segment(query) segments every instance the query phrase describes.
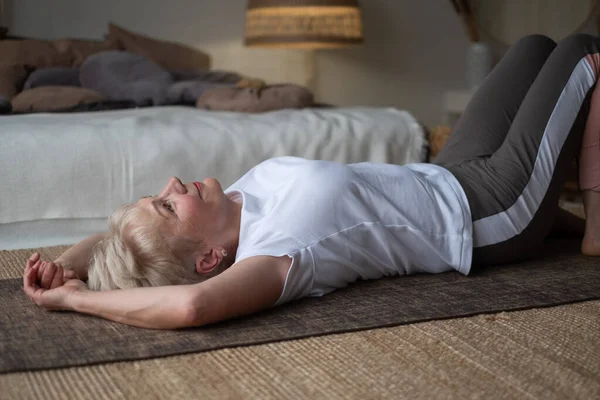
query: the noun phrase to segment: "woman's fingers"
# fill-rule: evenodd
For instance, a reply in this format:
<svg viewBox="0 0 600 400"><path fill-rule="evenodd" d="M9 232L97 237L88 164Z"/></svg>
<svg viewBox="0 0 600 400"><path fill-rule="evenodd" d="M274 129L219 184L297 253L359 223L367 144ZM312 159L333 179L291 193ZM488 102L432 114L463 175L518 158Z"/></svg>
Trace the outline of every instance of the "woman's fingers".
<svg viewBox="0 0 600 400"><path fill-rule="evenodd" d="M27 260L24 273L25 273L31 269L35 264L40 263L39 253L35 253Z"/></svg>
<svg viewBox="0 0 600 400"><path fill-rule="evenodd" d="M75 279L79 279L79 278L75 271L71 270L64 269L64 275L63 273L64 279L64 280Z"/></svg>
<svg viewBox="0 0 600 400"><path fill-rule="evenodd" d="M40 258L37 263L39 263L39 267L37 269L37 273L36 277L38 281L41 281L43 274L45 271L47 267L47 262L43 261L42 262Z"/></svg>
<svg viewBox="0 0 600 400"><path fill-rule="evenodd" d="M29 282L29 275L36 272L34 268L28 264L25 269L23 276L23 288L26 294L31 298L31 297L28 290Z"/></svg>
<svg viewBox="0 0 600 400"><path fill-rule="evenodd" d="M44 272L44 261L41 260L37 260L32 266L32 267L37 265L36 272L36 278L39 282L40 279L42 279L42 275Z"/></svg>
<svg viewBox="0 0 600 400"><path fill-rule="evenodd" d="M63 277L64 272L62 267L60 266L56 266L55 272L51 283L50 289L54 289L54 288L62 286L64 284Z"/></svg>
<svg viewBox="0 0 600 400"><path fill-rule="evenodd" d="M53 289L64 285L65 282L70 279L78 279L77 275L74 271L66 270L59 264L52 262L42 261L38 252L31 255L27 261L24 272L24 288L26 285L26 279L33 279L29 286L32 288L34 284L38 289ZM31 296L31 291L27 294Z"/></svg>
<svg viewBox="0 0 600 400"><path fill-rule="evenodd" d="M34 252L27 261L27 268L31 268L40 258L40 254L38 252Z"/></svg>
<svg viewBox="0 0 600 400"><path fill-rule="evenodd" d="M27 270L24 274L23 280L23 284L24 290L27 296L33 301L35 301L35 296L37 291L42 289L36 284L37 269L40 267L40 263L36 263L36 264Z"/></svg>
<svg viewBox="0 0 600 400"><path fill-rule="evenodd" d="M37 271L36 278L37 282L41 282L42 280L43 274L45 273L47 266L47 262L45 261L41 261L40 259L39 264Z"/></svg>
<svg viewBox="0 0 600 400"><path fill-rule="evenodd" d="M45 263L44 271L41 278L40 282L40 286L44 288L50 288L53 280L56 269L56 265L53 263Z"/></svg>
<svg viewBox="0 0 600 400"><path fill-rule="evenodd" d="M67 277L65 270L59 264L39 260L35 263L40 265L36 270L37 270L36 278L42 288L46 289L50 289L64 285L64 280L72 278ZM77 275L73 276L74 273L67 275L75 277Z"/></svg>

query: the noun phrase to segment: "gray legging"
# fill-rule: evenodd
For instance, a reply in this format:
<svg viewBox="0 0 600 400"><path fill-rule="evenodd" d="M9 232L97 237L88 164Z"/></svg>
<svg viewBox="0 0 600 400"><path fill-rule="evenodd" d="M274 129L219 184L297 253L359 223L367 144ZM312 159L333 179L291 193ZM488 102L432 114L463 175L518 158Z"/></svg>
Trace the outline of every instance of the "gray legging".
<svg viewBox="0 0 600 400"><path fill-rule="evenodd" d="M512 47L479 88L455 128L446 145L434 162L448 169L458 180L464 189L470 205L473 221L473 265L514 262L534 256L551 228L567 169L578 153L589 110L591 96L599 71L591 55L600 53L600 39L589 35L578 34L568 37L557 44L546 36L536 35L525 37Z"/></svg>

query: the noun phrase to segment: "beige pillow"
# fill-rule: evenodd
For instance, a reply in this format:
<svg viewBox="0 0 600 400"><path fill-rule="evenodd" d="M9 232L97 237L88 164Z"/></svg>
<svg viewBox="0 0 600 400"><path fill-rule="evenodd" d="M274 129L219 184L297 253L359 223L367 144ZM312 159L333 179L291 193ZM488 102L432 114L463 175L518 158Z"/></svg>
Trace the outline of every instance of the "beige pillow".
<svg viewBox="0 0 600 400"><path fill-rule="evenodd" d="M244 77L236 83L236 87L243 88L253 88L260 89L266 86L266 82L263 79L255 78Z"/></svg>
<svg viewBox="0 0 600 400"><path fill-rule="evenodd" d="M27 71L25 67L21 65L0 64L0 97L10 100L20 91L27 76Z"/></svg>
<svg viewBox="0 0 600 400"><path fill-rule="evenodd" d="M109 32L107 36L108 41L125 50L131 52L147 57L169 71L179 71L190 70L209 69L210 65L210 57L205 53L188 46L171 42L163 41L128 31L118 26L111 23L109 26Z"/></svg>
<svg viewBox="0 0 600 400"><path fill-rule="evenodd" d="M81 104L97 102L106 100L102 94L92 90L83 88L62 86L45 86L23 91L13 98L11 102L13 108L13 112L54 111L69 108Z"/></svg>
<svg viewBox="0 0 600 400"><path fill-rule="evenodd" d="M2 40L0 43L0 58L3 64L15 64L33 68L38 68L58 66L62 66L66 67L71 66L72 59L69 54L60 53L53 45L51 41L35 40Z"/></svg>
<svg viewBox="0 0 600 400"><path fill-rule="evenodd" d="M53 44L59 53L68 55L72 62L72 67L79 67L85 60L89 56L103 51L118 50L119 48L117 45L109 41L102 41L104 42L90 40L68 39L53 40Z"/></svg>
<svg viewBox="0 0 600 400"><path fill-rule="evenodd" d="M231 87L206 89L198 99L196 103L196 107L202 109L221 111L248 112L253 113L264 112L290 108L301 108L313 106L313 94L305 88L297 85L289 84L283 84L281 85L268 85L260 89L254 88L247 88Z"/></svg>

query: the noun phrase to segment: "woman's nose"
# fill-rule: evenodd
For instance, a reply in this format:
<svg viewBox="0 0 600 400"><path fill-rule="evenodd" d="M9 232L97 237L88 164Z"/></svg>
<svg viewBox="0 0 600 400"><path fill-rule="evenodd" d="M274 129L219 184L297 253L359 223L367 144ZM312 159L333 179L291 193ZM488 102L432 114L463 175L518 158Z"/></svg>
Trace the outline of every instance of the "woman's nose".
<svg viewBox="0 0 600 400"><path fill-rule="evenodd" d="M180 179L175 176L174 176L170 178L169 183L169 188L177 193L184 194L186 193L186 189L182 182L181 183Z"/></svg>

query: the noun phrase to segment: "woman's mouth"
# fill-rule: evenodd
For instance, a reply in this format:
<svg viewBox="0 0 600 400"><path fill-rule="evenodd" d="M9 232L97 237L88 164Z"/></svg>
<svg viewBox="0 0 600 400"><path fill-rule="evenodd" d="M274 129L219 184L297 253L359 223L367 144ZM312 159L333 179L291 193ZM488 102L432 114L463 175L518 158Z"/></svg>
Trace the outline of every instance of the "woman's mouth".
<svg viewBox="0 0 600 400"><path fill-rule="evenodd" d="M203 191L202 184L199 182L193 182L194 186L197 188L198 192L200 198L203 199L202 193Z"/></svg>

